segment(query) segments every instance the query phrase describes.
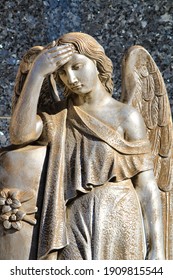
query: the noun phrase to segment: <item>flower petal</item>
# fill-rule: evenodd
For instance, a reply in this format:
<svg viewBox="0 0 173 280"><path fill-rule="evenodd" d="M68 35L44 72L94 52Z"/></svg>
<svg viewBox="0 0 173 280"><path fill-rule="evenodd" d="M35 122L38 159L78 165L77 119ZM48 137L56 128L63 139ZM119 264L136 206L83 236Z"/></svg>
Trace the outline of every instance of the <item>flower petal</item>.
<svg viewBox="0 0 173 280"><path fill-rule="evenodd" d="M9 220L9 218L10 216L5 214L4 215L0 215L0 220L2 221Z"/></svg>
<svg viewBox="0 0 173 280"><path fill-rule="evenodd" d="M10 190L9 191L9 195L11 198L12 199L16 199L17 197L18 191Z"/></svg>
<svg viewBox="0 0 173 280"><path fill-rule="evenodd" d="M11 198L10 197L6 199L6 203L9 205L11 205L13 202Z"/></svg>
<svg viewBox="0 0 173 280"><path fill-rule="evenodd" d="M12 209L11 213L12 212L14 214L16 214L18 211L18 209Z"/></svg>
<svg viewBox="0 0 173 280"><path fill-rule="evenodd" d="M16 214L17 220L22 220L23 218L26 214L25 212L19 210Z"/></svg>
<svg viewBox="0 0 173 280"><path fill-rule="evenodd" d="M12 208L8 205L4 205L2 208L2 213L4 214L11 211Z"/></svg>
<svg viewBox="0 0 173 280"><path fill-rule="evenodd" d="M16 221L17 218L15 214L12 214L10 217L10 221L13 221L11 222Z"/></svg>
<svg viewBox="0 0 173 280"><path fill-rule="evenodd" d="M34 192L32 191L22 191L24 192L20 192L20 200L22 203L27 201L33 198L34 194Z"/></svg>
<svg viewBox="0 0 173 280"><path fill-rule="evenodd" d="M12 202L11 207L17 209L15 208L20 208L21 206L21 202L17 199L13 199L13 204Z"/></svg>
<svg viewBox="0 0 173 280"><path fill-rule="evenodd" d="M20 230L22 227L22 223L19 221L15 222L12 222L12 227L17 230Z"/></svg>
<svg viewBox="0 0 173 280"><path fill-rule="evenodd" d="M3 223L4 228L6 229L10 229L12 225L12 223L7 220L6 219Z"/></svg>
<svg viewBox="0 0 173 280"><path fill-rule="evenodd" d="M1 190L0 193L0 197L2 198L6 198L7 196L6 192L3 190Z"/></svg>
<svg viewBox="0 0 173 280"><path fill-rule="evenodd" d="M1 197L0 198L0 206L6 205L5 204L6 199Z"/></svg>

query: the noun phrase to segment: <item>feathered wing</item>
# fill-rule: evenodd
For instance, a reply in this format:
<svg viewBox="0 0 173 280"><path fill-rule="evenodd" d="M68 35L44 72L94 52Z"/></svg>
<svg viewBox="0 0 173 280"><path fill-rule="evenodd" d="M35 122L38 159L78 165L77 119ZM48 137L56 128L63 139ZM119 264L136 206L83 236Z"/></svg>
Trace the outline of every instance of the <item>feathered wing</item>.
<svg viewBox="0 0 173 280"><path fill-rule="evenodd" d="M135 107L142 115L147 128L147 131L151 146L154 164L154 171L158 186L162 191L166 192L172 190L172 137L173 139L172 130L172 119L168 96L162 76L156 64L148 52L142 46L132 46L124 56L122 66L122 90L121 101Z"/></svg>
<svg viewBox="0 0 173 280"><path fill-rule="evenodd" d="M13 111L17 103L18 99L20 95L26 79L29 72L35 59L35 58L46 48L42 46L36 46L31 48L30 48L23 57L20 63L16 77L14 90L14 94L12 100L12 111ZM49 75L44 79L40 94L38 105L38 111L44 111L50 113L53 107L54 107L54 103L60 101L59 96L57 91L56 86L55 80L53 75ZM49 46L46 47L47 49Z"/></svg>

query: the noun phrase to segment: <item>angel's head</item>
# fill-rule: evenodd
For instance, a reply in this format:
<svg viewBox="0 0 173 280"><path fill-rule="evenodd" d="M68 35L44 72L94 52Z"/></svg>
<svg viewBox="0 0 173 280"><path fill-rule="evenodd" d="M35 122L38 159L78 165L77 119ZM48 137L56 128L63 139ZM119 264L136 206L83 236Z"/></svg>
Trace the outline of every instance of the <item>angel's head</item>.
<svg viewBox="0 0 173 280"><path fill-rule="evenodd" d="M68 44L73 44L77 53L81 54L89 58L90 59L95 61L97 68L99 74L98 75L101 82L105 88L108 93L112 94L113 89L112 74L113 69L111 60L106 56L103 47L92 37L90 35L78 32L71 32L73 33L68 33L60 37L56 42L57 45ZM70 94L68 88L65 88L65 94L66 96Z"/></svg>

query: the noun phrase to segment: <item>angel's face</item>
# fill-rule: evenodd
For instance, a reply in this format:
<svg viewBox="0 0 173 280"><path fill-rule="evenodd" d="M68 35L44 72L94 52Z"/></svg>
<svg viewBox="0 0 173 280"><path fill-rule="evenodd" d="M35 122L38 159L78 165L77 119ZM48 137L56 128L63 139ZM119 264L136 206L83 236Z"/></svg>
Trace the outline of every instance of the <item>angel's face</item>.
<svg viewBox="0 0 173 280"><path fill-rule="evenodd" d="M59 76L62 81L70 90L71 91L78 95L83 95L93 91L96 86L98 81L99 81L97 68L95 62L87 57L83 55L76 53L75 53L67 63L61 67L58 71Z"/></svg>

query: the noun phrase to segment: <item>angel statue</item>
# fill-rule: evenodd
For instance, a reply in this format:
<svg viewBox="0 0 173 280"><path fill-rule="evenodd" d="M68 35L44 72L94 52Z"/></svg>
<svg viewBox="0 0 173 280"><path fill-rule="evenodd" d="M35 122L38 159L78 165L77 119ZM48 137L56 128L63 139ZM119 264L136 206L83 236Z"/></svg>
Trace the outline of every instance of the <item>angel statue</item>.
<svg viewBox="0 0 173 280"><path fill-rule="evenodd" d="M52 43L44 47L39 46L31 48L24 56L21 62L17 76L13 101L13 109L10 127L10 136L13 147L10 151L2 152L3 162L8 155L8 162L0 169L4 176L9 176L4 170L9 170L9 153L13 154L11 161L15 158L14 168L20 170L18 184L25 181L25 191L18 190L15 175L11 186L8 180L8 192L4 193L7 184L1 182L1 223L4 227L1 231L1 241L4 235L8 240L2 242L5 255L15 241L19 247L19 242L26 246L30 228L37 227L37 234L33 229L28 251L35 250L35 259L81 260L140 260L144 259L155 260L165 259L167 254L169 203L169 193L172 187L171 169L172 151L172 122L168 98L162 76L150 55L142 46L131 47L124 56L122 68L122 98L121 103L113 98L112 62L105 54L103 47L91 36L83 33L73 32L64 35ZM36 184L38 189L33 194L37 195L34 206L31 194ZM18 250L16 246L16 251L11 253L15 259ZM24 159L22 164L17 163L22 156ZM21 231L20 241L17 241L17 236ZM59 97L59 91L63 91L63 97ZM34 177L32 184L27 181ZM18 207L13 207L18 200ZM40 154L38 146L42 149Z"/></svg>

